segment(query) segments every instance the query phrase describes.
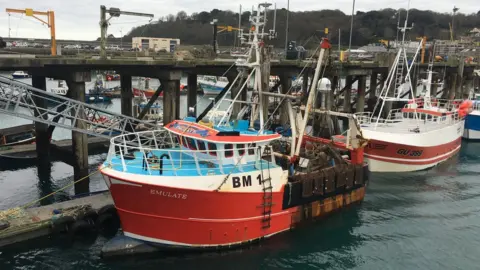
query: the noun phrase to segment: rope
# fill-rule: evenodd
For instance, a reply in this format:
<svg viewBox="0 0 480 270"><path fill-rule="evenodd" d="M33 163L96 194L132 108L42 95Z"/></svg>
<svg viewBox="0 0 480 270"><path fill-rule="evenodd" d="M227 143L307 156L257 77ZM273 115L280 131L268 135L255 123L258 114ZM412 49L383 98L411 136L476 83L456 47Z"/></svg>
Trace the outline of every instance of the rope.
<svg viewBox="0 0 480 270"><path fill-rule="evenodd" d="M88 175L61 188L41 198L30 202L20 207L24 209L29 207L49 197L54 195L59 192L64 190L69 187L73 186L73 185L86 179L101 171L101 169L99 169Z"/></svg>

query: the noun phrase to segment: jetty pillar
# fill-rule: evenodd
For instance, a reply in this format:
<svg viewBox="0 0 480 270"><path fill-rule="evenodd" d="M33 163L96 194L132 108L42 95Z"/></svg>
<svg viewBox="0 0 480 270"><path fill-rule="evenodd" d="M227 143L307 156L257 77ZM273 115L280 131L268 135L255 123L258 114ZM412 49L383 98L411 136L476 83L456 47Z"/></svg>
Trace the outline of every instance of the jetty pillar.
<svg viewBox="0 0 480 270"><path fill-rule="evenodd" d="M474 74L472 73L468 73L466 74L465 75L465 80L464 78L465 83L465 87L463 93L462 98L468 98L470 94L474 92ZM473 96L472 97L473 99Z"/></svg>
<svg viewBox="0 0 480 270"><path fill-rule="evenodd" d="M413 97L410 98L416 98L418 94L417 91L417 87L418 77L417 73L413 73L411 76L411 81L412 91L410 92L413 92ZM412 93L409 93L409 95L412 95Z"/></svg>
<svg viewBox="0 0 480 270"><path fill-rule="evenodd" d="M465 61L460 61L457 70L456 82L455 89L455 99L459 99L463 98L463 91L464 73L464 69Z"/></svg>
<svg viewBox="0 0 480 270"><path fill-rule="evenodd" d="M351 113L351 95L353 80L353 76L349 75L346 78L346 86L350 86L346 88L344 94L344 102L343 100L344 106L344 110L342 110L346 113Z"/></svg>
<svg viewBox="0 0 480 270"><path fill-rule="evenodd" d="M177 110L177 106L179 102L177 98L177 93L175 92L179 91L176 88L177 84L175 80L162 80L161 83L163 86L163 123L166 124L171 122L176 119L178 119Z"/></svg>
<svg viewBox="0 0 480 270"><path fill-rule="evenodd" d="M359 76L358 83L357 95L356 110L357 114L359 112L363 112L364 110L365 104L366 84L366 76Z"/></svg>
<svg viewBox="0 0 480 270"><path fill-rule="evenodd" d="M121 74L120 78L121 88L121 113L124 115L128 116L132 116L133 114L133 101L132 80L132 76L127 74Z"/></svg>
<svg viewBox="0 0 480 270"><path fill-rule="evenodd" d="M302 89L303 92L305 96L308 91L308 85L309 73L307 69L305 69L303 74Z"/></svg>
<svg viewBox="0 0 480 270"><path fill-rule="evenodd" d="M340 90L339 87L340 77L338 76L333 76L331 80L331 90L328 94L327 110L336 110L335 97L335 92L337 89ZM334 134L341 134L340 124L339 123L338 117L330 115L330 117L332 122Z"/></svg>
<svg viewBox="0 0 480 270"><path fill-rule="evenodd" d="M241 81L242 81L240 77L235 83L236 84L231 85L230 96L230 100L234 100L240 90L241 85L242 85ZM241 109L242 105L241 103L235 102L232 107L231 120L236 119L237 116ZM230 85L235 80L236 76L236 74L234 77L234 75L230 73L226 75ZM237 101L241 101L241 96L239 96L237 100Z"/></svg>
<svg viewBox="0 0 480 270"><path fill-rule="evenodd" d="M369 93L368 97L369 99L376 96L377 92L378 82L378 72L372 72L371 76L370 77Z"/></svg>
<svg viewBox="0 0 480 270"><path fill-rule="evenodd" d="M327 105L327 110L333 110L331 109L337 110L333 107L337 107L335 105L335 92L336 90L340 90L339 88L339 84L340 80L339 76L336 75L331 77L331 90L328 94Z"/></svg>
<svg viewBox="0 0 480 270"><path fill-rule="evenodd" d="M163 123L166 124L171 122L176 119L180 119L180 80L182 75L182 71L177 70L173 71L169 71L161 72L156 76L160 81L163 91Z"/></svg>
<svg viewBox="0 0 480 270"><path fill-rule="evenodd" d="M292 78L286 74L282 74L280 77L281 88L281 92L282 94L286 94L290 89L292 85ZM280 123L283 125L289 123L289 117L286 102L290 102L291 101L287 99L283 99L283 101L281 105L280 119Z"/></svg>
<svg viewBox="0 0 480 270"><path fill-rule="evenodd" d="M36 141L36 145L37 159L39 167L49 166L50 160L50 138L48 130L49 125L39 122L35 122ZM33 74L32 79L32 86L36 88L41 89L46 91L46 77ZM37 107L41 110L47 108L47 103L44 99L36 98L34 102ZM39 116L37 110L34 111L35 116ZM48 115L44 115L42 119L48 119Z"/></svg>
<svg viewBox="0 0 480 270"><path fill-rule="evenodd" d="M74 159L74 181L77 181L88 176L89 172L88 167L88 138L86 134L72 130L72 144ZM74 72L67 81L69 89L72 91L72 98L79 101L84 102L85 100L85 82L90 81L90 72ZM74 184L75 194L89 193L89 179L87 178ZM81 120L86 118L85 112L81 110L78 113L78 118L75 122L75 127L81 129L87 129L88 127L86 122Z"/></svg>
<svg viewBox="0 0 480 270"><path fill-rule="evenodd" d="M38 186L42 197L52 193L53 185L51 179L51 163L50 140L49 125L35 121L36 144L35 142L37 157L37 164ZM46 77L37 74L33 74L32 79L32 86L46 91ZM35 98L34 102L38 109L42 112L42 109L47 109L47 102L43 99L39 98ZM43 205L52 203L55 200L51 197L40 202ZM38 111L34 110L35 117L39 116ZM48 119L47 115L45 115L41 118Z"/></svg>
<svg viewBox="0 0 480 270"><path fill-rule="evenodd" d="M449 90L447 98L450 100L454 99L455 97L456 91L457 79L457 75L456 73L452 73L448 76L450 77L448 88Z"/></svg>
<svg viewBox="0 0 480 270"><path fill-rule="evenodd" d="M195 73L189 73L187 79L187 112L188 116L191 116L196 117L197 115L197 110L196 106L197 102L197 74Z"/></svg>
<svg viewBox="0 0 480 270"><path fill-rule="evenodd" d="M433 73L432 76L432 82L430 91L431 91L430 95L432 98L436 98L438 90L438 76L434 75Z"/></svg>

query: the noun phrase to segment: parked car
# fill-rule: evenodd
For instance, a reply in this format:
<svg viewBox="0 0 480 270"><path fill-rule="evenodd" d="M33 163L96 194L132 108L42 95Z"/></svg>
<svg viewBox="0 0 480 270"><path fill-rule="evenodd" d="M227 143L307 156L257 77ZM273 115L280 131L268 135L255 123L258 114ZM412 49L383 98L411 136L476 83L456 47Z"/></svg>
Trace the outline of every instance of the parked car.
<svg viewBox="0 0 480 270"><path fill-rule="evenodd" d="M82 49L87 50L93 50L94 48L94 46L88 44L84 44L80 47L82 47Z"/></svg>
<svg viewBox="0 0 480 270"><path fill-rule="evenodd" d="M67 45L63 48L68 49L81 49L81 46L77 44L73 45Z"/></svg>
<svg viewBox="0 0 480 270"><path fill-rule="evenodd" d="M18 41L14 43L15 47L24 47L22 48L28 47L28 44L25 42L18 42Z"/></svg>
<svg viewBox="0 0 480 270"><path fill-rule="evenodd" d="M117 45L111 45L107 47L107 50L118 51L122 50L122 48L121 48Z"/></svg>

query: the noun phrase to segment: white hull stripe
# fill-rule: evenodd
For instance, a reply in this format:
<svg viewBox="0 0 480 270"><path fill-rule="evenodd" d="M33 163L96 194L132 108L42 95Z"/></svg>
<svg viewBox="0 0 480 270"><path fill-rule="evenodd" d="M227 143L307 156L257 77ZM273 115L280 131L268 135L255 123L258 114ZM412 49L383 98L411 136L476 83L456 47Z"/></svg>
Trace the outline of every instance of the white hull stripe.
<svg viewBox="0 0 480 270"><path fill-rule="evenodd" d="M137 184L132 183L119 180L114 178L110 178L111 183L112 185L115 184L127 185L139 187L143 187L141 186L143 185Z"/></svg>
<svg viewBox="0 0 480 270"><path fill-rule="evenodd" d="M143 236L125 231L124 230L124 235L132 238L137 239L148 242L161 244L166 245L178 246L189 247L211 247L228 246L245 243L247 241L240 241L228 243L220 244L190 244L159 239ZM267 238L279 233L289 230L291 228L288 228L271 234L265 235L264 238ZM255 239L251 239L249 240L254 240L259 238L253 238Z"/></svg>
<svg viewBox="0 0 480 270"><path fill-rule="evenodd" d="M431 161L435 160L439 158L447 156L453 153L458 150L461 146L459 145L453 150L444 154L434 157L426 159L407 159L395 158L383 156L367 154L363 154L367 157L376 158L387 159L385 160L399 161L418 162Z"/></svg>

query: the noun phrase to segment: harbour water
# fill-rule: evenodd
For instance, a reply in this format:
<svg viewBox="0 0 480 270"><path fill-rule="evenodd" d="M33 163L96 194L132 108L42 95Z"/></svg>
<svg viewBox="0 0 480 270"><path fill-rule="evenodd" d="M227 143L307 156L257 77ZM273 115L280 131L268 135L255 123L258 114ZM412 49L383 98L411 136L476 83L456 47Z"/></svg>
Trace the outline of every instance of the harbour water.
<svg viewBox="0 0 480 270"><path fill-rule="evenodd" d="M0 269L176 269L384 269L477 269L480 261L478 246L480 239L480 181L478 177L480 170L480 143L463 143L461 153L447 163L428 171L403 174L372 174L364 202L309 225L277 236L247 249L218 253L192 254L159 253L145 257L124 257L113 260L106 260L99 257L101 247L108 239L98 235L87 240L78 239L73 243L65 239L43 239L0 250ZM0 172L0 193L2 208L21 204L37 197L40 191L36 178L36 168ZM54 163L52 170L52 179L59 179L52 184L62 186L71 181L66 177L70 172L66 165ZM94 178L90 186L96 189L104 188L100 179ZM92 163L101 162L103 156L91 156Z"/></svg>
<svg viewBox="0 0 480 270"><path fill-rule="evenodd" d="M375 173L371 175L364 202L304 227L279 235L248 248L220 253L187 254L173 253L158 253L147 256L125 257L109 260L100 258L100 250L108 238L100 235L72 241L66 237L44 238L0 249L0 269L191 269L430 269L478 269L480 259L478 246L480 236L480 143L463 143L461 152L449 161L430 170L415 173L389 174ZM34 167L0 171L0 210L21 205L41 197L72 182L73 168L61 162L52 162L51 174L46 175ZM24 123L20 120L0 114L0 127L12 126ZM98 175L91 178L90 191L106 190L106 186ZM104 160L105 154L90 156L91 171L95 170L98 164ZM49 201L66 199L73 194L73 189L68 189ZM55 130L54 140L69 137L69 131ZM208 98L199 99L199 110L209 102ZM119 112L119 101L115 99L110 108ZM181 108L183 114L187 108Z"/></svg>

